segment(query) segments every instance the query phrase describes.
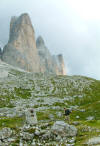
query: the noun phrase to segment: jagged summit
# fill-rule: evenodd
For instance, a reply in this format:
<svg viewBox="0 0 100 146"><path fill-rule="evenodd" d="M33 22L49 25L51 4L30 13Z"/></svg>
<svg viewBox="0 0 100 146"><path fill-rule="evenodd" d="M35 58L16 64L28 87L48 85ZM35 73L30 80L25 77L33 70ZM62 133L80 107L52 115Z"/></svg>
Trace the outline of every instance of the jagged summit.
<svg viewBox="0 0 100 146"><path fill-rule="evenodd" d="M29 14L22 14L22 15L18 17L19 18L14 17L11 19L10 28L10 36L8 44L4 47L4 50L2 58L3 60L4 61L12 65L19 67L28 71L34 72L38 72L40 71L39 66L39 59L38 52L36 47L35 36L34 30L29 16L27 15Z"/></svg>
<svg viewBox="0 0 100 146"><path fill-rule="evenodd" d="M39 36L36 41L37 48L38 47L42 45L45 45L45 43L42 37L43 36Z"/></svg>
<svg viewBox="0 0 100 146"><path fill-rule="evenodd" d="M4 47L2 56L1 57L3 61L14 66L18 67L30 72L34 72L51 73L59 75L65 75L65 73L63 71L64 64L60 64L64 62L65 61L57 61L58 63L55 62L50 52L46 46L44 41L42 37L40 35L37 39L37 41L35 41L35 34L34 29L32 25L31 20L28 14L26 12L18 17L15 17L15 16L11 18L10 27L10 31L8 44Z"/></svg>
<svg viewBox="0 0 100 146"><path fill-rule="evenodd" d="M57 55L57 63L59 67L59 70L60 74L66 75L66 70L64 62L64 59L62 54L58 54L60 55Z"/></svg>
<svg viewBox="0 0 100 146"><path fill-rule="evenodd" d="M11 18L10 27L10 35L9 42L12 41L18 37L20 36L18 35L20 35L22 30L25 31L23 32L27 34L25 35L30 35L30 32L28 31L30 27L31 28L34 28L32 26L31 20L28 14L26 13L24 14L23 14L19 17L15 17L15 16ZM32 36L33 34L34 36L34 29L32 29L32 34L33 32ZM24 30L25 28L26 30L27 31Z"/></svg>

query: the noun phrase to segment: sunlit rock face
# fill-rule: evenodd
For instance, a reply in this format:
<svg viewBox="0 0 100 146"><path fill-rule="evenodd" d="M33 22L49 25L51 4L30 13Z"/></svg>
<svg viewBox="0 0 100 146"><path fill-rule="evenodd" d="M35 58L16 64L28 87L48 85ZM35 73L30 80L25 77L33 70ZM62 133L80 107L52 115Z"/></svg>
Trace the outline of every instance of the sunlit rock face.
<svg viewBox="0 0 100 146"><path fill-rule="evenodd" d="M2 55L2 60L14 66L16 66L31 72L40 72L39 63L39 58L36 46L35 37L34 29L33 29L30 18L28 15L29 14L22 14L21 16L17 18L18 17L12 17L10 25L10 35L8 43L4 48L3 57Z"/></svg>
<svg viewBox="0 0 100 146"><path fill-rule="evenodd" d="M37 41L35 41L35 34L34 29L31 22L29 15L25 13L18 17L12 17L10 25L10 29L9 40L6 46L4 47L3 51L4 52L0 55L3 61L16 67L18 67L27 71L31 72L40 73L38 72L46 73L50 73L60 75L64 75L66 74L65 69L63 57L62 55L55 56L52 56L50 52L46 46L44 41L42 37L40 35L37 39Z"/></svg>

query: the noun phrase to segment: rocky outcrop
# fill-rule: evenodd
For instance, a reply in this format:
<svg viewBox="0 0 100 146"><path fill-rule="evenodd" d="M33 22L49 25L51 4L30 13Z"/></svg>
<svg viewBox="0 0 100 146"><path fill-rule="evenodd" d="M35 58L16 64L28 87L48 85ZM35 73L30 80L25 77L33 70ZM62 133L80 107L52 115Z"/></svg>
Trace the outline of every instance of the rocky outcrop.
<svg viewBox="0 0 100 146"><path fill-rule="evenodd" d="M86 144L89 146L98 145L99 146L100 144L100 136L96 137L90 138Z"/></svg>
<svg viewBox="0 0 100 146"><path fill-rule="evenodd" d="M12 17L10 25L10 35L8 43L4 48L3 54L2 56L2 60L14 66L16 66L25 70L32 72L38 72L40 71L39 66L39 59L37 50L35 40L35 35L34 30L31 23L30 16L29 18L28 14L22 14L21 16L17 18L18 17Z"/></svg>
<svg viewBox="0 0 100 146"><path fill-rule="evenodd" d="M9 138L12 134L12 130L9 128L5 128L7 127L3 128L4 129L0 130L0 140L3 140Z"/></svg>
<svg viewBox="0 0 100 146"><path fill-rule="evenodd" d="M53 132L51 133L61 137L66 137L64 136L69 137L76 136L77 132L77 130L75 126L71 125L68 124L63 121L56 121L52 127L51 131Z"/></svg>
<svg viewBox="0 0 100 146"><path fill-rule="evenodd" d="M66 70L64 62L63 55L61 54L57 55L53 55L52 58L53 62L53 66L55 69L57 75L66 75Z"/></svg>
<svg viewBox="0 0 100 146"><path fill-rule="evenodd" d="M54 73L55 72L52 63L53 65L52 58L52 57L49 51L45 45L43 38L40 36L37 38L36 45L37 47L40 60L40 70L41 72L45 72Z"/></svg>
<svg viewBox="0 0 100 146"><path fill-rule="evenodd" d="M29 16L27 15L29 14L23 14L19 17L12 17L10 25L10 32L8 44L4 47L3 54L0 56L2 56L2 60L7 63L25 70L31 72L38 72L47 73L51 73L59 75L66 75L65 69L64 62L62 55L59 55L55 57L51 55L51 54L46 46L42 37L38 37L37 41L35 41L35 35L33 27Z"/></svg>
<svg viewBox="0 0 100 146"><path fill-rule="evenodd" d="M64 75L66 75L66 69L64 63L63 55L62 54L58 54L60 55L57 55L57 61L59 72L59 74Z"/></svg>
<svg viewBox="0 0 100 146"><path fill-rule="evenodd" d="M37 39L36 44L37 47L40 60L40 66L41 72L54 73L56 73L58 75L66 75L66 72L64 62L63 57L62 55L52 56L50 52L46 46L44 41L42 37L40 35Z"/></svg>

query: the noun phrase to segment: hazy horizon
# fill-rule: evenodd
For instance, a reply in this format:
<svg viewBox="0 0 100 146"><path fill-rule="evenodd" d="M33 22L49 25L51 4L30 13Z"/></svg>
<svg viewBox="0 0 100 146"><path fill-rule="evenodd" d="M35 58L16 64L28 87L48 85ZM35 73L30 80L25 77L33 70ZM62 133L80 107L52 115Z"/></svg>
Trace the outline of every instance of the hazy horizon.
<svg viewBox="0 0 100 146"><path fill-rule="evenodd" d="M5 45L7 43L9 36L9 28L10 20L12 16L18 16L22 14L23 13L27 13L30 15L34 29L36 34L36 38L40 35L42 36L44 40L46 45L52 54L57 54L62 53L64 57L66 67L69 75L82 75L92 77L100 80L100 66L99 68L100 60L100 14L99 16L100 10L100 1L98 0L47 0L49 1L43 0L29 0L31 1L25 0L20 0L22 1L16 0L1 0L0 3L0 20L1 24L0 29L0 39L1 45Z"/></svg>

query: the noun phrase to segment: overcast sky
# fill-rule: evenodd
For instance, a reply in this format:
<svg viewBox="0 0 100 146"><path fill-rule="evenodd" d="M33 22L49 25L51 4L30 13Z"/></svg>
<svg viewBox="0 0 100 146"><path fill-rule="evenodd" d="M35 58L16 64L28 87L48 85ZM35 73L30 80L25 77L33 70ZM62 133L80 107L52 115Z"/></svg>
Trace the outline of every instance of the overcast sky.
<svg viewBox="0 0 100 146"><path fill-rule="evenodd" d="M22 13L29 13L30 17L31 17L33 26L35 30L36 36L40 35L44 38L46 45L49 49L52 54L57 54L62 53L64 56L65 62L67 69L67 73L70 74L79 75L83 75L95 78L100 80L100 0L0 0L0 42L4 44L8 41L9 31L9 25L11 16L15 16L14 15L18 16Z"/></svg>

